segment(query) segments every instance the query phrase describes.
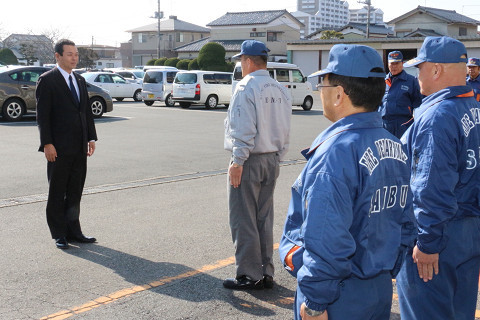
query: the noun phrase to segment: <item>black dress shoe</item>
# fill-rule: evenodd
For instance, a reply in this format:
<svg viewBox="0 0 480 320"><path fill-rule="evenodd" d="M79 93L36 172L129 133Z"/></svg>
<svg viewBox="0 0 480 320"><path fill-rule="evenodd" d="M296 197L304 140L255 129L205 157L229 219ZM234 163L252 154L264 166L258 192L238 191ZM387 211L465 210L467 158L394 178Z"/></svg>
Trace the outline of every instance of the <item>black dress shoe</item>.
<svg viewBox="0 0 480 320"><path fill-rule="evenodd" d="M71 242L88 243L92 243L96 242L96 238L92 237L89 237L82 234L83 235L78 236L74 236L68 237L68 240Z"/></svg>
<svg viewBox="0 0 480 320"><path fill-rule="evenodd" d="M268 289L272 289L274 285L274 281L272 276L266 275L264 275L263 280L263 282L264 288Z"/></svg>
<svg viewBox="0 0 480 320"><path fill-rule="evenodd" d="M228 278L224 280L223 285L225 288L235 290L250 290L248 289L260 290L264 288L264 286L263 279L257 280L253 280L246 276L239 276L241 277L233 278Z"/></svg>
<svg viewBox="0 0 480 320"><path fill-rule="evenodd" d="M56 247L60 249L68 249L69 247L69 245L65 237L60 238L56 239L55 238Z"/></svg>

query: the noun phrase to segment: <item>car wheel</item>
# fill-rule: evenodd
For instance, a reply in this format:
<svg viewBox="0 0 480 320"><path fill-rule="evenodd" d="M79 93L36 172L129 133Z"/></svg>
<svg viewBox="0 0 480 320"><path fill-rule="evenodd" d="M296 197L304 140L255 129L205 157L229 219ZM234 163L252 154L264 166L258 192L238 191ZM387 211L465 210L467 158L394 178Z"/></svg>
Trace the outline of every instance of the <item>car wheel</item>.
<svg viewBox="0 0 480 320"><path fill-rule="evenodd" d="M313 106L313 98L309 96L307 96L304 100L303 105L302 103L302 108L306 111L311 110Z"/></svg>
<svg viewBox="0 0 480 320"><path fill-rule="evenodd" d="M125 99L123 98L114 98L118 101L122 101Z"/></svg>
<svg viewBox="0 0 480 320"><path fill-rule="evenodd" d="M172 99L172 95L170 94L168 94L165 100L165 103L167 107L173 107L175 105L175 101Z"/></svg>
<svg viewBox="0 0 480 320"><path fill-rule="evenodd" d="M191 103L185 102L180 102L180 107L185 108L189 108L191 105Z"/></svg>
<svg viewBox="0 0 480 320"><path fill-rule="evenodd" d="M90 104L92 111L93 116L96 118L98 118L102 117L103 114L105 109L106 109L106 105L104 101L100 98L98 97L94 97L90 99Z"/></svg>
<svg viewBox="0 0 480 320"><path fill-rule="evenodd" d="M3 106L2 109L3 118L8 121L16 121L20 120L23 116L25 112L24 104L21 100L16 98L13 98L6 101Z"/></svg>
<svg viewBox="0 0 480 320"><path fill-rule="evenodd" d="M154 102L155 101L144 101L144 103L148 106L152 106Z"/></svg>
<svg viewBox="0 0 480 320"><path fill-rule="evenodd" d="M137 89L139 90L135 91L135 92L133 97L134 101L138 102L143 100L142 99L141 89Z"/></svg>
<svg viewBox="0 0 480 320"><path fill-rule="evenodd" d="M214 95L210 95L209 97L208 95L205 105L206 109L212 109L217 107L218 103L218 98Z"/></svg>

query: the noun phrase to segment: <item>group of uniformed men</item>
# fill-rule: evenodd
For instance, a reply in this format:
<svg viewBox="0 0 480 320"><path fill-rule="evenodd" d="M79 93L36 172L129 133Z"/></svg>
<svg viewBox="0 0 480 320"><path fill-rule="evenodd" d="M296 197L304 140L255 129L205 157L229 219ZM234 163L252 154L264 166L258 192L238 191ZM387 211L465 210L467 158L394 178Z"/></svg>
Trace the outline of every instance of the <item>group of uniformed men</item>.
<svg viewBox="0 0 480 320"><path fill-rule="evenodd" d="M418 68L418 79L403 71L402 52L392 51L388 57L390 73L385 77L382 58L373 48L361 45L337 44L332 47L327 67L310 75L318 78L324 116L334 123L315 139L310 148L302 151L308 163L292 186L290 204L279 249L280 257L286 270L298 279L294 307L295 319L380 319L389 320L392 300L392 278L396 278L401 316L403 320L440 319L475 319L480 263L480 98L479 58L467 58L467 50L461 42L449 37L426 37L417 57L405 63ZM262 42L248 40L243 43L240 58L244 77L235 90L225 124L225 148L233 153L229 168L229 198L230 224L235 247L236 277L226 279L222 285L233 290L273 288L274 284L272 255L273 195L280 160L288 149L291 105L283 88L270 78L266 69L268 50Z"/></svg>

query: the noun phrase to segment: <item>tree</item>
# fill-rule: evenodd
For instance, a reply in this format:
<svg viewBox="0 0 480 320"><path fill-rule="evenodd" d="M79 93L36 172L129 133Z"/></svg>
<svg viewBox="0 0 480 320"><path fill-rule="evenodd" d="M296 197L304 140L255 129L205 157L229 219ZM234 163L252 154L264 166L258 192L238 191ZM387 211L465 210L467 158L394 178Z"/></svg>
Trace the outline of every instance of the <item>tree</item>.
<svg viewBox="0 0 480 320"><path fill-rule="evenodd" d="M79 68L94 68L95 66L95 61L99 59L98 54L90 48L86 48L82 47L83 48L78 48L79 54L79 62L77 66Z"/></svg>
<svg viewBox="0 0 480 320"><path fill-rule="evenodd" d="M31 44L21 43L20 46L19 51L23 56L23 57L26 61L26 65L33 65L34 62L38 61L38 57L36 55L36 51L35 47Z"/></svg>
<svg viewBox="0 0 480 320"><path fill-rule="evenodd" d="M18 64L18 61L11 49L5 48L4 49L0 49L0 63L5 65L14 64L14 65Z"/></svg>
<svg viewBox="0 0 480 320"><path fill-rule="evenodd" d="M176 68L182 70L188 70L188 68L190 61L189 59L183 59L181 60L177 63Z"/></svg>
<svg viewBox="0 0 480 320"><path fill-rule="evenodd" d="M213 42L209 42L203 46L199 53L197 60L199 66L201 70L218 71L219 67L225 68L225 52L226 54L225 48L221 45L217 43Z"/></svg>
<svg viewBox="0 0 480 320"><path fill-rule="evenodd" d="M167 66L176 67L177 63L181 60L177 58L170 58L166 60L164 65Z"/></svg>
<svg viewBox="0 0 480 320"><path fill-rule="evenodd" d="M196 58L192 60L188 65L188 70L198 70L199 68L198 63Z"/></svg>
<svg viewBox="0 0 480 320"><path fill-rule="evenodd" d="M326 31L322 31L320 39L344 39L344 35L341 33L334 30L324 30Z"/></svg>

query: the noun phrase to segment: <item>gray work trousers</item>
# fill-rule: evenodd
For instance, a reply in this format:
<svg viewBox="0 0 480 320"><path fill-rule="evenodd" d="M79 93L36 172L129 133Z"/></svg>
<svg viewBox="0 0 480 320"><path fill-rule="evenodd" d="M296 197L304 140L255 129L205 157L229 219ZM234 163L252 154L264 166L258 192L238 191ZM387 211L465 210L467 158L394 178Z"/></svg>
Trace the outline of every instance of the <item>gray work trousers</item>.
<svg viewBox="0 0 480 320"><path fill-rule="evenodd" d="M232 238L235 248L236 277L245 275L254 280L260 280L265 275L274 276L274 267L272 258L273 252L273 232L274 210L273 197L276 181L279 174L279 165L280 159L278 153L268 153L264 154L251 154L243 166L241 182L238 188L233 188L228 181L229 215Z"/></svg>

